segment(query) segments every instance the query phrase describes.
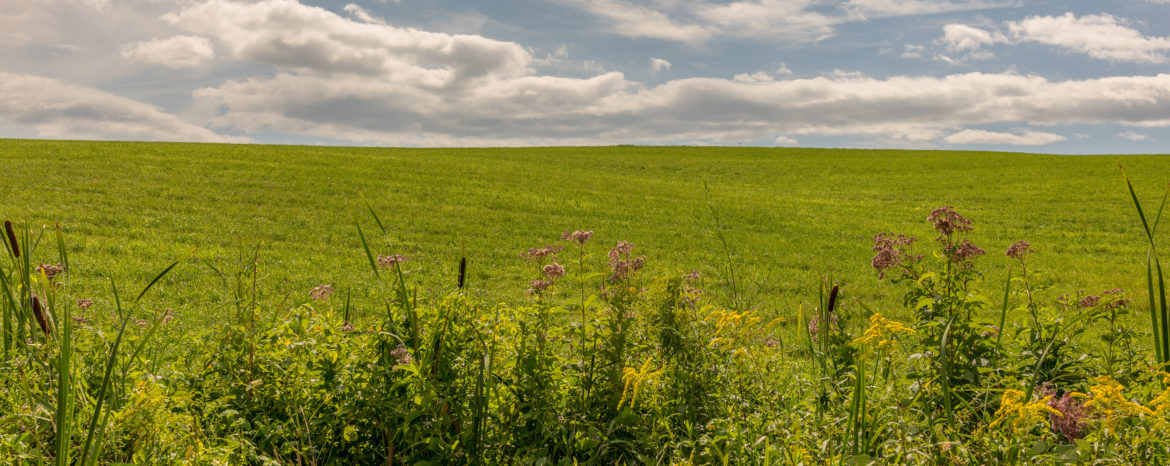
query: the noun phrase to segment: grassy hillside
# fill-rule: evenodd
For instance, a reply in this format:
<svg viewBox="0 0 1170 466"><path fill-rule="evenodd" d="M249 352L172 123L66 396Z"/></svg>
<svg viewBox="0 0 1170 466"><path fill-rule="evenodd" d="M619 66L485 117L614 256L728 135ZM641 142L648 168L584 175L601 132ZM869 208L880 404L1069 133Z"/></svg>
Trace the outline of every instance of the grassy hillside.
<svg viewBox="0 0 1170 466"><path fill-rule="evenodd" d="M810 297L818 274L831 274L849 283L853 295L886 301L897 291L876 281L869 265L873 234L884 231L904 232L927 241L933 236L923 221L933 208L948 204L975 221L974 242L989 252L980 265L996 280L1007 266L1002 251L1013 241L1026 238L1038 252L1034 263L1065 286L1094 290L1120 286L1132 290L1144 283L1140 228L1116 166L1123 162L1148 200L1160 196L1170 162L1167 156L1064 156L972 152L704 147L592 147L501 149L402 149L21 140L0 140L0 214L26 225L61 223L74 250L77 287L106 286L106 276L146 283L160 267L198 246L197 254L234 271L257 247L262 260L260 280L269 300L305 300L309 289L324 282L361 291L366 285L365 260L354 224L355 213L373 230L356 191L361 190L388 223L391 244L374 253L399 253L413 259L408 268L422 287L450 288L461 247L471 260L471 286L497 300L523 300L522 285L531 274L517 253L556 240L564 229L595 230L594 252L600 256L619 239L635 243L652 273L698 269L708 278L727 278L725 249L719 240L711 206L717 211L738 273L761 307L782 310ZM193 309L217 279L205 269L185 268L170 276L156 297Z"/></svg>

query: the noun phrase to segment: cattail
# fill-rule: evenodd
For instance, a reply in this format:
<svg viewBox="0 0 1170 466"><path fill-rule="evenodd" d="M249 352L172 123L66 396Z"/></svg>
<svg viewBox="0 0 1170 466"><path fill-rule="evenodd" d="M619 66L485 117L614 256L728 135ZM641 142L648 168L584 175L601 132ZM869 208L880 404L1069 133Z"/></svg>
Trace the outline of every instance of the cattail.
<svg viewBox="0 0 1170 466"><path fill-rule="evenodd" d="M51 332L43 310L43 308L39 298L34 296L32 299L33 314L38 324L45 335L49 335Z"/></svg>
<svg viewBox="0 0 1170 466"><path fill-rule="evenodd" d="M5 224L5 228L7 235L14 257L19 258L20 256L20 250L12 222L6 219Z"/></svg>
<svg viewBox="0 0 1170 466"><path fill-rule="evenodd" d="M462 255L459 266L458 283L458 288L463 290L465 283L467 261L466 257Z"/></svg>
<svg viewBox="0 0 1170 466"><path fill-rule="evenodd" d="M833 312L839 291L839 286L835 284L829 295L827 310L827 312Z"/></svg>

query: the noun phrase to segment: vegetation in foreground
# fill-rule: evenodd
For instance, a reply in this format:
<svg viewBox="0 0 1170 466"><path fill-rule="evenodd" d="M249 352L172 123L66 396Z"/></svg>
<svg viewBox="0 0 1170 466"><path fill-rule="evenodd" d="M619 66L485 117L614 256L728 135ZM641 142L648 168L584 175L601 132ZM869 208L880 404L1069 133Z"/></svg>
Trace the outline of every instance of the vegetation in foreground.
<svg viewBox="0 0 1170 466"><path fill-rule="evenodd" d="M1147 245L1146 289L1128 295L1118 288L1092 294L1062 288L1034 271L1038 258L1027 241L1017 241L995 254L975 244L972 222L949 206L930 211L931 240L880 232L873 236L871 268L905 292L901 309L873 308L828 277L820 279L818 295L790 319L741 306L739 282L726 280L725 301L712 303L699 273L656 268L631 242L599 248L591 231L566 231L558 242L525 250L527 304L493 304L458 291L438 299L422 298L407 277L412 261L395 249L381 218L355 225L374 285L369 295L340 294L328 284L307 291L312 302L290 309L257 307L257 260L228 272L209 261L179 260L136 293L126 294L111 280L110 299L100 304L69 289L70 259L60 227L47 235L56 244L57 264L41 263L42 237L6 223L4 278L4 394L0 401L0 458L27 463L436 463L683 463L788 464L815 463L1163 463L1170 455L1170 444L1163 435L1170 421L1170 321L1155 240L1163 204L1145 212L1134 195ZM141 298L171 270L199 263L220 278L230 320L195 333L171 333L175 313L141 308ZM1003 284L988 283L978 270L995 255L1010 264ZM359 317L351 312L356 302L377 303L382 312ZM467 263L459 262L456 289L465 287Z"/></svg>

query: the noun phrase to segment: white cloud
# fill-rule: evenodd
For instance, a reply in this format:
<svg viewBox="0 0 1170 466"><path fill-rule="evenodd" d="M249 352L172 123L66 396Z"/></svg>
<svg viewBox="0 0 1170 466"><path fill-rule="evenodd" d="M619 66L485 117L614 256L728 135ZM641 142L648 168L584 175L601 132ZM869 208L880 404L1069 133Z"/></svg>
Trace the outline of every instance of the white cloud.
<svg viewBox="0 0 1170 466"><path fill-rule="evenodd" d="M250 139L221 136L210 130L192 124L147 104L113 95L103 91L66 84L54 79L35 76L0 72L0 100L6 104L0 108L0 122L7 126L33 127L38 137L56 139L98 139L221 142L246 142Z"/></svg>
<svg viewBox="0 0 1170 466"><path fill-rule="evenodd" d="M368 13L365 9L358 5L354 4L348 4L343 7L343 11L349 14L356 19L366 23L379 24L386 25L385 21L380 18L375 17Z"/></svg>
<svg viewBox="0 0 1170 466"><path fill-rule="evenodd" d="M123 57L135 61L162 65L172 68L183 68L196 67L209 61L214 58L214 50L211 43L207 38L187 35L178 35L170 38L139 42L134 44L128 44L121 49Z"/></svg>
<svg viewBox="0 0 1170 466"><path fill-rule="evenodd" d="M1057 134L1030 130L1026 130L1019 134L968 129L947 136L943 139L945 143L956 144L980 144L1003 145L1043 145L1061 141L1067 139L1063 136Z"/></svg>
<svg viewBox="0 0 1170 466"><path fill-rule="evenodd" d="M775 71L776 74L782 76L790 76L795 73L788 67L786 63L780 63L780 67Z"/></svg>
<svg viewBox="0 0 1170 466"><path fill-rule="evenodd" d="M605 20L608 32L632 38L649 38L688 43L697 45L716 37L734 37L755 40L783 40L791 44L822 40L834 35L840 24L877 18L967 11L1001 7L1012 3L984 0L850 0L834 4L820 0L741 0L728 2L711 0L652 0L637 2L625 0L560 0Z"/></svg>
<svg viewBox="0 0 1170 466"><path fill-rule="evenodd" d="M682 42L699 43L711 37L712 33L706 25L690 24L681 24L663 12L646 6L633 4L619 0L566 0L571 4L602 18L609 22L609 32L635 38L648 38Z"/></svg>
<svg viewBox="0 0 1170 466"><path fill-rule="evenodd" d="M904 50L901 56L903 58L921 58L923 53L925 50L925 46L917 44L910 44L908 43L904 45Z"/></svg>
<svg viewBox="0 0 1170 466"><path fill-rule="evenodd" d="M1163 52L1170 50L1170 37L1145 37L1139 31L1128 26L1128 21L1108 14L1088 15L1078 18L1070 12L1060 16L1033 16L1020 21L1006 23L1015 40L1037 42L1058 47L1073 52L1085 54L1094 58L1118 62L1164 63L1168 59Z"/></svg>
<svg viewBox="0 0 1170 466"><path fill-rule="evenodd" d="M793 138L785 136L778 136L772 141L776 145L793 146L798 145L798 141Z"/></svg>
<svg viewBox="0 0 1170 466"><path fill-rule="evenodd" d="M1122 132L1117 136L1133 141L1140 141L1148 139L1148 135L1138 133L1134 131L1131 130Z"/></svg>
<svg viewBox="0 0 1170 466"><path fill-rule="evenodd" d="M284 67L325 74L356 74L433 87L449 87L461 85L471 80L493 77L516 77L526 74L533 58L527 50L515 43L498 41L475 35L454 35L352 21L323 9L285 0L269 0L252 3L211 0L163 17L166 21L192 32L214 38L230 50L234 57L262 62Z"/></svg>
<svg viewBox="0 0 1170 466"><path fill-rule="evenodd" d="M843 3L842 8L862 18L871 18L895 16L909 16L989 9L1010 6L1011 2L997 1L969 0L948 1L944 0L848 0Z"/></svg>
<svg viewBox="0 0 1170 466"><path fill-rule="evenodd" d="M652 73L656 73L664 69L670 69L671 63L664 59L651 57L650 60L650 65Z"/></svg>
<svg viewBox="0 0 1170 466"><path fill-rule="evenodd" d="M958 52L969 51L976 51L985 45L993 44L1007 41L1007 38L997 31L993 32L961 24L946 24L943 29L945 35L939 40L946 45L949 50Z"/></svg>

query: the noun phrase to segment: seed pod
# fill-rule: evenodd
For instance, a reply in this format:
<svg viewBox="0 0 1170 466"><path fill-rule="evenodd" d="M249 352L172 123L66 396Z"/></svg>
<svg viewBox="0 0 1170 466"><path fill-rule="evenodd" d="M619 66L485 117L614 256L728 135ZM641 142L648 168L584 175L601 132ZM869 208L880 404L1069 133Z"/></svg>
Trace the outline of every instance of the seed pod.
<svg viewBox="0 0 1170 466"><path fill-rule="evenodd" d="M464 288L466 271L467 260L465 256L461 258L459 266L458 284L458 288L460 289Z"/></svg>
<svg viewBox="0 0 1170 466"><path fill-rule="evenodd" d="M17 241L16 236L12 222L6 219L5 224L5 228L9 242L11 246L11 250L16 258L20 258L20 250L19 245Z"/></svg>
<svg viewBox="0 0 1170 466"><path fill-rule="evenodd" d="M839 285L834 285L829 295L828 304L827 308L828 312L832 312L835 308L836 301L839 291Z"/></svg>
<svg viewBox="0 0 1170 466"><path fill-rule="evenodd" d="M51 332L41 303L38 297L32 297L33 313L38 324L45 335L49 335Z"/></svg>

